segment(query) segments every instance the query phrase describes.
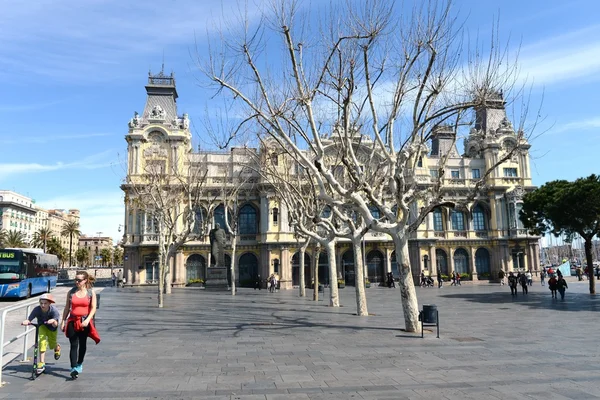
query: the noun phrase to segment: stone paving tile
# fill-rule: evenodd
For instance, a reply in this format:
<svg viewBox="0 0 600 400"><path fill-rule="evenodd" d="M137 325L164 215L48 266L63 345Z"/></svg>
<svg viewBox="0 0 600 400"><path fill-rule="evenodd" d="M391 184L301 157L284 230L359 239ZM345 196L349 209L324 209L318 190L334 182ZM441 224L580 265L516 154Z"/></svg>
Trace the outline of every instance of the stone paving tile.
<svg viewBox="0 0 600 400"><path fill-rule="evenodd" d="M220 399L247 398L276 399L280 398L327 399L505 399L541 398L550 399L592 399L599 395L600 361L587 343L600 343L600 335L594 324L600 309L600 299L588 296L586 285L569 284L568 299L564 302L551 301L545 288L533 287L529 295L512 298L505 288L492 285L453 287L440 290L417 290L420 304L439 304L441 339L427 332L424 339L400 330L403 324L398 290L371 287L368 291L370 318L359 318L353 315L355 304L352 288L340 290L342 307L337 310L298 296L296 291L270 295L240 288L237 296L198 290L176 290L167 298L165 310L155 308L155 288L123 289L105 289L97 324L103 339L100 345L88 347L85 373L76 382L68 381L67 361L61 359L54 368L55 374L46 374L33 383L26 379L27 366L9 364L2 373L7 385L0 390L0 398L126 398ZM190 312L189 302L200 306Z"/></svg>

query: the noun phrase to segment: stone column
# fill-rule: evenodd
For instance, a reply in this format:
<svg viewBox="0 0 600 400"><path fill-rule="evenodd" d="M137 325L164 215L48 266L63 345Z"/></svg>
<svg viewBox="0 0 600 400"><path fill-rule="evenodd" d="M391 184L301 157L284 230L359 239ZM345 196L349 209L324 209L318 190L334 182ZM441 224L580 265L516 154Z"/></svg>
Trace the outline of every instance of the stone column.
<svg viewBox="0 0 600 400"><path fill-rule="evenodd" d="M470 259L470 272L472 276L474 282L479 279L477 277L476 262L476 249L470 245L469 249Z"/></svg>
<svg viewBox="0 0 600 400"><path fill-rule="evenodd" d="M288 289L292 289L292 270L290 256L290 252L288 247L283 247L280 251L280 267L279 265L280 271L282 284L282 288Z"/></svg>
<svg viewBox="0 0 600 400"><path fill-rule="evenodd" d="M181 252L176 253L173 272L174 272L173 279L173 283L177 286L183 286L187 283L186 281L187 275L186 277L186 272L184 260L184 254Z"/></svg>
<svg viewBox="0 0 600 400"><path fill-rule="evenodd" d="M436 251L436 247L437 246L433 245L429 247L429 256L431 268L431 273L430 275L435 281L437 277L437 266Z"/></svg>
<svg viewBox="0 0 600 400"><path fill-rule="evenodd" d="M392 250L386 248L385 251L385 269L386 273L388 273L392 272L391 265L391 256Z"/></svg>
<svg viewBox="0 0 600 400"><path fill-rule="evenodd" d="M287 206L285 202L280 202L279 207L279 232L289 232L290 228L289 229L288 212Z"/></svg>
<svg viewBox="0 0 600 400"><path fill-rule="evenodd" d="M267 233L269 229L269 201L266 194L261 194L260 199L260 233L263 235Z"/></svg>
<svg viewBox="0 0 600 400"><path fill-rule="evenodd" d="M450 276L454 270L454 260L453 258L454 248L450 247L448 249L448 275Z"/></svg>

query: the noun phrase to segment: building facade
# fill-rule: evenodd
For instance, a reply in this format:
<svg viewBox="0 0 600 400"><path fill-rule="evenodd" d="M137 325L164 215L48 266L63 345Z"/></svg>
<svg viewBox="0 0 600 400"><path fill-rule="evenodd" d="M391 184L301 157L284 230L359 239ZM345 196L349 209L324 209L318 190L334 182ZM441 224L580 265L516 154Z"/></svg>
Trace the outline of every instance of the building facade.
<svg viewBox="0 0 600 400"><path fill-rule="evenodd" d="M87 249L88 253L88 258L85 263L85 266L96 266L100 265L102 261L100 257L103 249L107 249L113 252L113 241L111 237L97 236L93 237L82 235L78 238L78 248L83 249Z"/></svg>
<svg viewBox="0 0 600 400"><path fill-rule="evenodd" d="M485 109L476 110L476 124L464 142L464 154L460 155L456 147L455 132L447 127L437 130L430 145L432 151L419 159L414 177L423 188L436 183L441 157L448 156L442 183L447 198L462 199L472 193L475 183L485 177L485 190L462 209L438 208L431 213L409 241L411 264L415 277L423 271L429 275L450 275L454 270L476 281L496 279L499 270L539 269L539 238L528 235L518 218L524 193L532 189L529 160L529 144L515 132L506 115L503 98L499 94ZM135 113L125 137L128 145L128 183L141 179L148 168L158 169L165 174L182 169L186 163L205 172L204 188L209 196L218 197L222 188L244 183L237 197L239 206L237 246L236 254L227 251L226 262L237 259L236 282L242 286L252 285L257 276L279 275L282 289L299 285L298 243L289 224L285 203L279 201L274 191L250 165L267 156L268 149L233 148L229 151L196 152L192 149L188 115L177 115L177 94L174 77L161 74L148 77L146 105L142 114ZM158 279L157 228L152 216L143 212L127 199L132 196L131 186L123 185L125 197L124 265L127 281L134 284L155 283ZM178 252L171 266L173 285L180 286L194 279L204 279L210 259L210 246L206 231L199 228ZM371 282L382 282L387 272L398 274L393 243L387 235L370 232L364 238L365 272ZM354 283L354 254L348 241L336 240L337 279L343 278L348 286ZM314 258L318 257L319 282L329 283L326 254L310 247L305 256L306 279L310 281L310 266ZM222 204L209 214L206 206L199 204L195 213L198 227L209 217L208 225L224 224L224 210ZM511 148L519 150L486 174Z"/></svg>
<svg viewBox="0 0 600 400"><path fill-rule="evenodd" d="M17 231L22 233L27 242L31 241L36 230L36 219L37 209L32 199L28 197L12 191L4 190L0 190L0 230L3 229L7 231Z"/></svg>

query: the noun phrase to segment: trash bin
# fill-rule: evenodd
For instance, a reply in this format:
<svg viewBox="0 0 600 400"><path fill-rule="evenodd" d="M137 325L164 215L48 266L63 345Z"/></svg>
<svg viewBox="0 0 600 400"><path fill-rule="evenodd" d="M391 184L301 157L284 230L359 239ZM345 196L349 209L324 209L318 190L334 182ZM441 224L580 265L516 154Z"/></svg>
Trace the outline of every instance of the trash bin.
<svg viewBox="0 0 600 400"><path fill-rule="evenodd" d="M422 313L423 323L430 324L436 324L437 322L437 306L435 305L423 305L423 309Z"/></svg>

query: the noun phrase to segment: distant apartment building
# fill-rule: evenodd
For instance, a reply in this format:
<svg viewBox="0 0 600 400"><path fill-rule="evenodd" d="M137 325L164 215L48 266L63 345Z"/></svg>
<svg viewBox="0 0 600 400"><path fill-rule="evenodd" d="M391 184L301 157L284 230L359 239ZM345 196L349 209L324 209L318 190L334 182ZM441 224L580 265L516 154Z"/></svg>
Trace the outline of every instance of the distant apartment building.
<svg viewBox="0 0 600 400"><path fill-rule="evenodd" d="M70 245L70 240L69 236L62 236L61 234L67 223L73 221L79 224L80 220L80 211L76 209L63 210L59 209L51 209L47 210L48 216L48 222L47 226L52 232L53 236L59 240L62 247L69 251ZM73 258L74 260L75 254L79 247L78 237L73 237L71 248Z"/></svg>
<svg viewBox="0 0 600 400"><path fill-rule="evenodd" d="M31 240L35 231L35 223L37 210L32 199L28 197L12 191L4 190L0 190L0 228L9 231L17 231L22 232L27 241Z"/></svg>
<svg viewBox="0 0 600 400"><path fill-rule="evenodd" d="M114 248L112 238L107 236L99 237L100 236L92 237L84 235L79 237L79 241L78 246L82 249L87 249L89 256L85 266L89 266L100 265L101 261L100 256L103 249L108 249L112 252Z"/></svg>

